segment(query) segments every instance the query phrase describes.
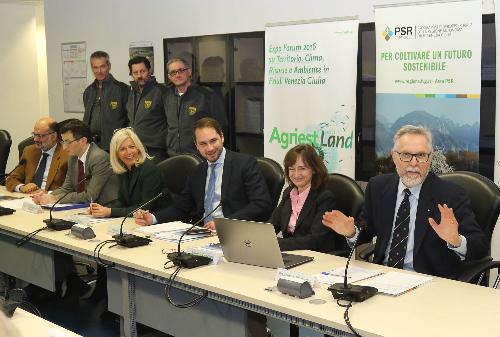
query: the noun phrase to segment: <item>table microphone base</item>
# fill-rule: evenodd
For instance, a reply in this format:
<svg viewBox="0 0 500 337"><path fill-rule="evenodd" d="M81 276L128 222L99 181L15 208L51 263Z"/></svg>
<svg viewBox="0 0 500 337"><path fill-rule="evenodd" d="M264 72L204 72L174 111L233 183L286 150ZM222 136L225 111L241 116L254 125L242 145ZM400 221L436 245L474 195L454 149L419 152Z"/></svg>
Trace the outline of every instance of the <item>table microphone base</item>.
<svg viewBox="0 0 500 337"><path fill-rule="evenodd" d="M205 265L207 265L212 262L212 258L200 255L198 255L182 252L175 252L167 254L167 258L176 266L186 268L193 268Z"/></svg>
<svg viewBox="0 0 500 337"><path fill-rule="evenodd" d="M64 230L71 229L72 226L76 224L76 222L69 221L61 219L57 219L53 218L54 219L47 219L43 220L49 229L52 229L58 231Z"/></svg>
<svg viewBox="0 0 500 337"><path fill-rule="evenodd" d="M113 236L117 244L126 247L131 248L148 245L152 240L149 239L144 237L138 236L131 234L118 234Z"/></svg>
<svg viewBox="0 0 500 337"><path fill-rule="evenodd" d="M378 293L378 289L373 287L368 286L352 285L348 284L347 286L343 283L336 283L328 287L328 289L332 294L335 299L339 300L343 300L355 302L362 302Z"/></svg>

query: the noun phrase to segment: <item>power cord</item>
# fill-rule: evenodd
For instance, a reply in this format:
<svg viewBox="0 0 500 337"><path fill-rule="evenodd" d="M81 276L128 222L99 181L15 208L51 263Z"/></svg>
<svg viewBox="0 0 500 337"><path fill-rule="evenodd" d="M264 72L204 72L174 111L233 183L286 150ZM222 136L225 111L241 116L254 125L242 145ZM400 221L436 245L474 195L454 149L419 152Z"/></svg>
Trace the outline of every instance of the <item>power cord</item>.
<svg viewBox="0 0 500 337"><path fill-rule="evenodd" d="M27 243L37 234L41 231L49 228L46 226L41 228L40 228L24 236L16 242L16 246L19 247L20 247Z"/></svg>
<svg viewBox="0 0 500 337"><path fill-rule="evenodd" d="M344 318L345 322L353 334L357 337L362 337L354 328L351 324L350 322L349 315L349 310L352 306L353 301L348 301L348 303L347 304L343 304L339 302L342 301L346 301L343 299L339 299L337 300L337 304L338 306L346 308L344 312Z"/></svg>
<svg viewBox="0 0 500 337"><path fill-rule="evenodd" d="M93 256L95 261L97 265L100 265L107 268L110 267L114 267L116 263L108 263L103 261L100 257L100 253L101 249L109 243L115 243L117 242L113 239L114 240L105 240L96 245L94 249ZM115 246L114 244L113 246L109 246L111 247Z"/></svg>
<svg viewBox="0 0 500 337"><path fill-rule="evenodd" d="M208 295L208 291L204 291L202 295L199 296L188 302L180 304L174 302L170 296L170 291L172 287L174 281L177 275L182 268L182 267L178 266L172 274L171 274L165 287L165 296L169 303L175 307L183 309L192 307L198 304L205 299ZM169 268L164 267L167 269Z"/></svg>

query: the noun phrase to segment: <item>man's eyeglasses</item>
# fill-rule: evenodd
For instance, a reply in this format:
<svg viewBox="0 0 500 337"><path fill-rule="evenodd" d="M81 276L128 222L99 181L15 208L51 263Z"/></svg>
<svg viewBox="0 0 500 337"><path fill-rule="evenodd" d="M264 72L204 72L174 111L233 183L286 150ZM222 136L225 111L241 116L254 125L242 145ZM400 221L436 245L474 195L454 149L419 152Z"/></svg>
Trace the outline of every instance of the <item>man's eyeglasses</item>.
<svg viewBox="0 0 500 337"><path fill-rule="evenodd" d="M82 137L72 140L61 140L60 143L62 145L69 145L76 141L80 140L81 138Z"/></svg>
<svg viewBox="0 0 500 337"><path fill-rule="evenodd" d="M44 134L42 134L32 133L32 138L43 138L51 134L55 133L55 131L51 131L51 132Z"/></svg>
<svg viewBox="0 0 500 337"><path fill-rule="evenodd" d="M398 153L400 160L404 162L411 162L414 156L416 158L417 162L422 163L424 163L428 161L431 153L418 153L414 154L405 152L400 152L396 151L394 152Z"/></svg>
<svg viewBox="0 0 500 337"><path fill-rule="evenodd" d="M129 126L129 127L120 128L116 129L113 130L113 134L114 134L119 131L122 130L127 130L134 131L132 127Z"/></svg>
<svg viewBox="0 0 500 337"><path fill-rule="evenodd" d="M170 71L169 73L168 71L168 76L174 76L178 74L181 74L188 70L190 68L181 68L179 69Z"/></svg>

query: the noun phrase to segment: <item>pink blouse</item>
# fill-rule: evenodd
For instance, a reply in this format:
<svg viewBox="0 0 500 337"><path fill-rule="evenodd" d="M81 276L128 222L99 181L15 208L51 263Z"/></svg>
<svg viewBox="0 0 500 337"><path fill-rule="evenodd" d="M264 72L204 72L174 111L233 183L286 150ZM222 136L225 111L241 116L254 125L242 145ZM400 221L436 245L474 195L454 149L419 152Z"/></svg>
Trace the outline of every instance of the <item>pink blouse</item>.
<svg viewBox="0 0 500 337"><path fill-rule="evenodd" d="M296 223L298 219L303 206L307 198L310 191L311 185L309 187L300 193L298 192L297 188L293 188L290 192L290 195L292 210L288 227L288 231L293 234L295 230Z"/></svg>

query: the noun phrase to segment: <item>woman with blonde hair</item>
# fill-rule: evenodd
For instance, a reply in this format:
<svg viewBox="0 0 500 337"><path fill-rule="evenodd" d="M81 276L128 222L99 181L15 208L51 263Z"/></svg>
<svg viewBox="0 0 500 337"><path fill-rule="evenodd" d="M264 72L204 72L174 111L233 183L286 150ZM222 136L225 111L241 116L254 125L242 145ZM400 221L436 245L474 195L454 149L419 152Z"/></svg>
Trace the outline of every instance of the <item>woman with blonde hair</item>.
<svg viewBox="0 0 500 337"><path fill-rule="evenodd" d="M160 193L162 189L162 176L160 171L146 151L144 146L132 128L124 128L116 131L113 136L110 143L110 159L113 172L118 175L119 183L119 188L118 199L114 201L107 208L94 202L90 206L90 211L93 216L98 217L120 217L124 216ZM150 210L155 210L155 204L154 202L144 208Z"/></svg>

